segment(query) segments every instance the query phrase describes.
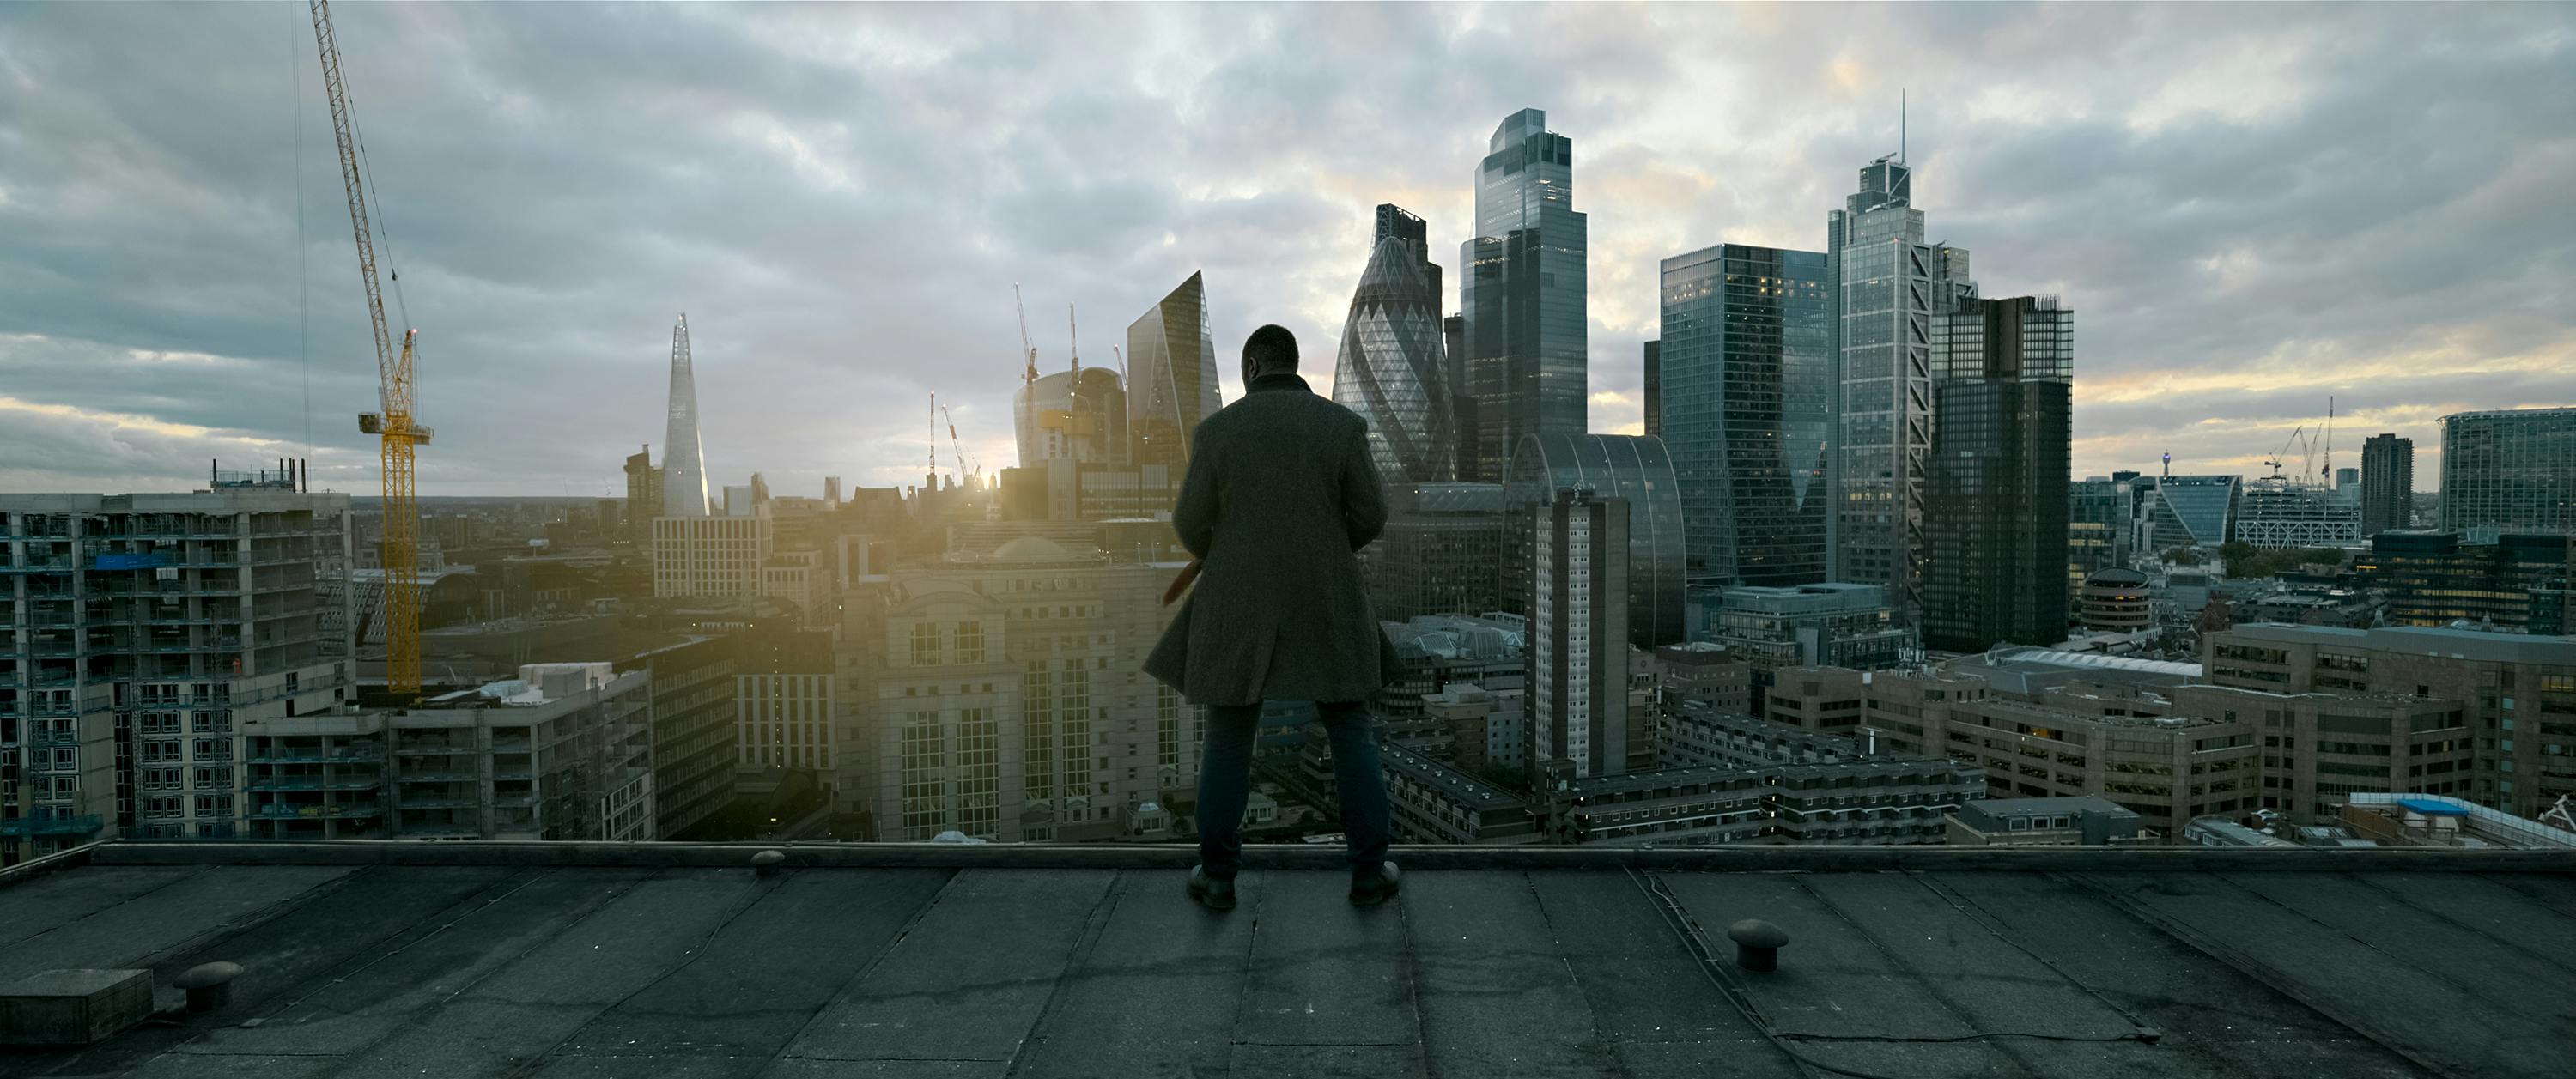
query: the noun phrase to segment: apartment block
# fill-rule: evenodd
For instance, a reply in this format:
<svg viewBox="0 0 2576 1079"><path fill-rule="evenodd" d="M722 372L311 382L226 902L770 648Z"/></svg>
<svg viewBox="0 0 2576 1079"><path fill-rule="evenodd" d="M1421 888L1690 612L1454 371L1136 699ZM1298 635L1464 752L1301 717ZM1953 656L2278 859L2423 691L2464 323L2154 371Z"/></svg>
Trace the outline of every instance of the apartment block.
<svg viewBox="0 0 2576 1079"><path fill-rule="evenodd" d="M352 554L347 495L302 493L289 473L217 473L195 494L0 494L0 736L0 866L110 836L220 838L244 834L247 807L241 796L242 728L254 720L326 711L352 694L349 593L341 581Z"/></svg>
<svg viewBox="0 0 2576 1079"><path fill-rule="evenodd" d="M1390 802L1394 837L1399 843L1520 844L1538 842L1541 838L1529 811L1527 800L1473 775L1402 747L1386 746L1381 752Z"/></svg>

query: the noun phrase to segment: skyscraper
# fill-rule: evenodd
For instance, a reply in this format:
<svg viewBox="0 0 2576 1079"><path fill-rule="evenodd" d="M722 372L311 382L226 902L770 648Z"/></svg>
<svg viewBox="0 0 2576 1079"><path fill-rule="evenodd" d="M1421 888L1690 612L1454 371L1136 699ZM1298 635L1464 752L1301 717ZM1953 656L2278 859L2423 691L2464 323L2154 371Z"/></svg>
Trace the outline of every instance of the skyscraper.
<svg viewBox="0 0 2576 1079"><path fill-rule="evenodd" d="M1577 434L1586 428L1587 361L1586 216L1572 208L1571 139L1546 130L1544 111L1527 108L1505 119L1493 133L1477 174L1475 238L1462 245L1460 277L1466 395L1473 399L1474 450L1461 456L1460 480L1496 482L1522 438L1532 434Z"/></svg>
<svg viewBox="0 0 2576 1079"><path fill-rule="evenodd" d="M664 469L651 464L649 444L645 444L640 452L625 459L624 467L627 483L627 516L629 531L638 543L649 543L652 535L652 520L661 515L665 481Z"/></svg>
<svg viewBox="0 0 2576 1079"><path fill-rule="evenodd" d="M2361 483L2362 531L2365 537L2384 531L2403 529L2412 524L2413 440L2383 432L2364 441Z"/></svg>
<svg viewBox="0 0 2576 1079"><path fill-rule="evenodd" d="M1381 235L1359 281L1341 338L1332 390L1333 399L1367 420L1369 446L1383 482L1389 485L1448 481L1452 472L1453 434L1436 295L1430 291L1421 248L1401 235Z"/></svg>
<svg viewBox="0 0 2576 1079"><path fill-rule="evenodd" d="M1536 570L1530 605L1530 763L1532 768L1569 779L1626 771L1629 535L1631 512L1624 499L1600 496L1586 488L1558 489L1529 523Z"/></svg>
<svg viewBox="0 0 2576 1079"><path fill-rule="evenodd" d="M1087 367L1027 378L1014 396L1015 433L1020 467L1039 467L1045 462L1062 458L1092 465L1120 466L1130 451L1128 396L1117 372L1103 367Z"/></svg>
<svg viewBox="0 0 2576 1079"><path fill-rule="evenodd" d="M1649 431L1660 435L1671 454L1680 492L1688 550L1686 572L1694 583L1792 585L1825 580L1828 445L1834 392L1829 267L1825 254L1725 243L1661 261L1661 340L1650 344Z"/></svg>
<svg viewBox="0 0 2576 1079"><path fill-rule="evenodd" d="M1195 272L1127 328L1126 355L1130 373L1128 430L1135 443L1129 460L1135 464L1183 465L1187 457L1187 441L1199 422L1219 408L1219 380L1201 273Z"/></svg>
<svg viewBox="0 0 2576 1079"><path fill-rule="evenodd" d="M1922 564L1924 641L1928 648L1979 652L1998 642L2049 645L2064 639L2068 627L2071 517L2068 480L2074 314L2051 296L2002 299L1959 298L1931 320L1931 362L1938 422L1927 463Z"/></svg>
<svg viewBox="0 0 2576 1079"><path fill-rule="evenodd" d="M1828 521L1831 580L1886 584L1902 621L1920 612L1924 466L1932 435L1932 317L1975 293L1966 250L1925 242L1923 213L1910 207L1910 169L1898 155L1876 159L1860 172L1860 190L1828 218L1828 253L1835 267L1836 349L1839 361L1833 483L1837 504Z"/></svg>
<svg viewBox="0 0 2576 1079"><path fill-rule="evenodd" d="M2541 533L2576 533L2576 406L2462 413L2444 417L2440 521L2442 530L2466 532L2492 530Z"/></svg>
<svg viewBox="0 0 2576 1079"><path fill-rule="evenodd" d="M1643 382L1642 433L1651 437L1661 437L1661 340L1657 339L1642 342Z"/></svg>
<svg viewBox="0 0 2576 1079"><path fill-rule="evenodd" d="M1603 434L1525 435L1511 459L1502 492L1505 526L1501 598L1514 613L1527 614L1536 563L1529 524L1562 489L1579 488L1626 504L1630 517L1625 534L1629 541L1627 618L1630 643L1642 649L1682 641L1688 636L1684 614L1686 537L1678 488L1664 442L1655 438Z"/></svg>
<svg viewBox="0 0 2576 1079"><path fill-rule="evenodd" d="M672 348L662 506L663 515L681 517L702 517L710 515L689 339L684 313L675 325Z"/></svg>

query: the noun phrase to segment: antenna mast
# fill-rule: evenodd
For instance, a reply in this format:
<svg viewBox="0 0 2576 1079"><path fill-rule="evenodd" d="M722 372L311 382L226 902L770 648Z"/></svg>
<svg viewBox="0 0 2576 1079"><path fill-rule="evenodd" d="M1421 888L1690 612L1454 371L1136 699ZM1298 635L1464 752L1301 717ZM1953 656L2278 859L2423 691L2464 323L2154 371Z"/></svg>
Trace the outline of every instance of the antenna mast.
<svg viewBox="0 0 2576 1079"><path fill-rule="evenodd" d="M1900 164L1906 164L1906 135L1907 131L1906 114L1906 90L1900 87L1900 151L1898 157Z"/></svg>

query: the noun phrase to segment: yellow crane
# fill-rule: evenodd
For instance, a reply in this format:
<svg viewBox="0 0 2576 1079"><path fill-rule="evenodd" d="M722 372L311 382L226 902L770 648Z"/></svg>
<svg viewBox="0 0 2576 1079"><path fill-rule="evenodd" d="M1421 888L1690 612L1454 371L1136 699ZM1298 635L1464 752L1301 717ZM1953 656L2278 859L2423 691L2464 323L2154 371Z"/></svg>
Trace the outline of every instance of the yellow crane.
<svg viewBox="0 0 2576 1079"><path fill-rule="evenodd" d="M398 353L391 342L380 289L361 158L327 0L312 0L310 8L343 175L380 375L380 411L360 414L360 431L381 437L382 489L382 560L386 587L379 611L388 644L388 690L400 701L417 698L422 682L418 633L422 600L417 551L418 509L414 494L414 462L417 447L431 442L432 428L416 424L412 415L414 349L417 329L406 329Z"/></svg>

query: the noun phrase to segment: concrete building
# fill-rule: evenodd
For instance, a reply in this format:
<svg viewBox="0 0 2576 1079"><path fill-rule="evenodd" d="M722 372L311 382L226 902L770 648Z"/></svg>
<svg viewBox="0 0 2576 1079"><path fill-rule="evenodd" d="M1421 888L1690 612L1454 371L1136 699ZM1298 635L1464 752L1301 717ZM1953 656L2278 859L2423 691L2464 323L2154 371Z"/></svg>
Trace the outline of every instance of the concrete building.
<svg viewBox="0 0 2576 1079"><path fill-rule="evenodd" d="M1533 567L1538 585L1529 610L1531 769L1567 778L1624 772L1628 754L1626 714L1629 576L1629 507L1624 499L1596 497L1584 489L1564 489L1534 522Z"/></svg>
<svg viewBox="0 0 2576 1079"><path fill-rule="evenodd" d="M1147 818L1194 790L1203 711L1139 672L1172 611L1159 601L1181 564L1117 559L1099 550L1077 551L1033 535L1016 539L987 554L956 553L939 562L895 567L848 603L839 666L840 747L834 795L848 811L869 815L879 840L923 840L949 830L1000 842L1111 839L1137 834Z"/></svg>
<svg viewBox="0 0 2576 1079"><path fill-rule="evenodd" d="M833 567L826 563L826 552L808 549L786 551L772 555L761 567L760 595L781 601L793 607L807 626L827 627L839 624L837 576Z"/></svg>
<svg viewBox="0 0 2576 1079"><path fill-rule="evenodd" d="M2365 629L2243 624L2202 639L2210 682L2293 695L2318 692L2394 694L2442 701L2458 707L2476 745L2469 799L2517 815L2536 816L2562 796L2576 794L2576 638L2531 636L2439 628L2398 627Z"/></svg>
<svg viewBox="0 0 2576 1079"><path fill-rule="evenodd" d="M1659 716L1671 716L1693 706L1728 715L1751 715L1752 666L1732 656L1724 646L1707 641L1660 646L1647 655L1647 668L1654 691L1655 710Z"/></svg>
<svg viewBox="0 0 2576 1079"><path fill-rule="evenodd" d="M745 516L665 516L654 520L654 596L659 597L718 598L759 596L763 590L763 570L773 554L772 518L765 514Z"/></svg>
<svg viewBox="0 0 2576 1079"><path fill-rule="evenodd" d="M1524 797L1499 788L1471 774L1399 746L1385 746L1381 751L1396 841L1406 843L1505 845L1533 843L1542 840Z"/></svg>
<svg viewBox="0 0 2576 1079"><path fill-rule="evenodd" d="M1979 770L1945 761L1883 759L1830 764L1791 764L1749 768L1714 766L1663 769L1572 780L1536 793L1533 805L1541 832L1549 842L1568 845L1634 845L1679 846L1765 842L1801 844L1874 845L1940 842L1946 816L1984 788Z"/></svg>
<svg viewBox="0 0 2576 1079"><path fill-rule="evenodd" d="M1020 468L1040 467L1057 459L1112 469L1125 466L1131 449L1127 392L1117 371L1103 367L1080 368L1039 376L1032 357L1021 387L1013 397L1014 428Z"/></svg>
<svg viewBox="0 0 2576 1079"><path fill-rule="evenodd" d="M1827 218L1827 255L1837 270L1834 298L1839 378L1832 485L1837 499L1828 534L1828 580L1876 584L1885 588L1902 621L1911 623L1921 607L1920 578L1925 469L1933 437L1934 380L1932 346L1934 316L1977 294L1966 250L1925 241L1924 213L1911 207L1911 170L1900 154L1879 158L1859 170L1859 190Z"/></svg>
<svg viewBox="0 0 2576 1079"><path fill-rule="evenodd" d="M351 564L349 496L298 492L289 478L216 473L210 489L190 494L0 494L0 626L11 626L0 647L0 866L105 838L227 838L244 834L248 808L242 797L243 730L253 721L325 711L354 697L351 591L328 578Z"/></svg>
<svg viewBox="0 0 2576 1079"><path fill-rule="evenodd" d="M2462 413L2444 417L2440 525L2441 530L2482 535L2485 531L2576 534L2576 406Z"/></svg>
<svg viewBox="0 0 2576 1079"><path fill-rule="evenodd" d="M1790 586L1825 580L1830 458L1835 392L1831 264L1824 253L1724 244L1661 260L1661 341L1654 344L1651 434L1664 439L1681 489L1688 578L1693 584Z"/></svg>
<svg viewBox="0 0 2576 1079"><path fill-rule="evenodd" d="M646 672L656 804L656 838L682 839L723 812L732 797L733 771L739 752L736 673L740 668L744 633L667 636L645 642L615 663L620 672Z"/></svg>
<svg viewBox="0 0 2576 1079"><path fill-rule="evenodd" d="M2391 432L2371 436L2364 444L2359 496L2362 515L2361 528L2365 538L2381 532L2406 529L2412 527L2413 471L2414 446L2411 439L2398 437Z"/></svg>
<svg viewBox="0 0 2576 1079"><path fill-rule="evenodd" d="M1506 517L1501 484L1399 484L1388 487L1389 518L1384 532L1358 554L1373 609L1381 619L1399 620L1447 612L1480 612L1501 609Z"/></svg>
<svg viewBox="0 0 2576 1079"><path fill-rule="evenodd" d="M1658 439L1604 434L1557 434L1524 438L1511 457L1504 484L1504 510L1507 524L1501 609L1525 615L1534 592L1532 540L1528 524L1566 489L1589 490L1598 498L1622 500L1627 506L1628 642L1642 649L1687 639L1685 543L1679 487L1664 445Z"/></svg>
<svg viewBox="0 0 2576 1079"><path fill-rule="evenodd" d="M2155 621L2150 580L2145 574L2125 568L2106 568L2093 573L2082 582L2078 603L2079 622L2085 630L2099 632L2135 632L2153 627Z"/></svg>
<svg viewBox="0 0 2576 1079"><path fill-rule="evenodd" d="M2566 850L2576 847L2576 833L2563 826L2501 812L2459 798L2416 792L2354 794L2342 809L2341 823L2369 841L2388 846L2466 849L2517 849Z"/></svg>
<svg viewBox="0 0 2576 1079"><path fill-rule="evenodd" d="M1178 499L1183 469L1159 463L1133 467L1094 464L1060 456L1032 466L1000 470L998 478L1002 516L1005 521L1101 522L1109 520L1167 518Z"/></svg>
<svg viewBox="0 0 2576 1079"><path fill-rule="evenodd" d="M2473 741L2457 702L2387 693L2278 693L2221 686L2184 686L2173 695L2176 711L2259 721L2263 749L2261 807L2289 813L2302 820L2330 819L2354 793L2415 791L2467 794L2471 788Z"/></svg>
<svg viewBox="0 0 2576 1079"><path fill-rule="evenodd" d="M1463 482L1499 482L1522 441L1533 435L1581 435L1587 428L1587 217L1572 208L1572 140L1547 129L1545 112L1527 108L1505 118L1489 137L1489 152L1476 168L1473 237L1461 246L1458 284L1462 322L1459 387L1468 404L1464 429L1473 433L1472 451L1461 455L1455 478Z"/></svg>
<svg viewBox="0 0 2576 1079"><path fill-rule="evenodd" d="M1946 832L1948 846L2103 846L2137 839L2142 820L2136 813L2103 799L2084 796L2068 798L2041 798L1981 799L1964 802L1948 819Z"/></svg>
<svg viewBox="0 0 2576 1079"><path fill-rule="evenodd" d="M648 676L641 672L618 673L607 663L528 664L518 678L433 697L418 707L263 718L244 724L244 815L249 837L286 840L379 838L640 841L658 839Z"/></svg>
<svg viewBox="0 0 2576 1079"><path fill-rule="evenodd" d="M2389 531L2372 536L2369 551L2356 557L2354 567L2359 582L2382 597L2386 622L2393 625L2437 627L2464 621L2501 630L2543 632L2533 627L2535 613L2546 609L2550 592L2576 582L2576 541L2565 535L2501 534L2488 543L2470 542L2457 532Z"/></svg>
<svg viewBox="0 0 2576 1079"><path fill-rule="evenodd" d="M754 634L742 643L743 654L735 674L736 764L738 768L810 771L829 777L839 766L836 716L839 712L834 657L835 635L828 630Z"/></svg>
<svg viewBox="0 0 2576 1079"><path fill-rule="evenodd" d="M652 539L652 521L660 516L665 482L664 469L651 464L649 444L644 444L639 453L626 457L624 464L626 483L625 517L630 539L640 545L649 545Z"/></svg>

